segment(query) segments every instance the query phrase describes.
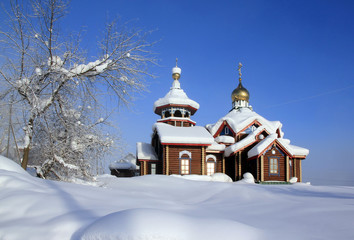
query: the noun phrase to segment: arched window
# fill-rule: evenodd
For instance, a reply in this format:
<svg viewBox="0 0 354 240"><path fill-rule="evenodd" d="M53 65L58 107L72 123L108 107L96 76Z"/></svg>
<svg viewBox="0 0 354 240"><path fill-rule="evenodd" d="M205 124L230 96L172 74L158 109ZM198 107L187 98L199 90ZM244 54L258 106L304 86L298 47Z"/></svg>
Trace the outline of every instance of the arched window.
<svg viewBox="0 0 354 240"><path fill-rule="evenodd" d="M174 117L182 117L182 114L180 110L176 110L174 113Z"/></svg>
<svg viewBox="0 0 354 240"><path fill-rule="evenodd" d="M210 176L214 174L216 169L216 157L214 155L210 155L210 154L206 156L207 173L208 176Z"/></svg>
<svg viewBox="0 0 354 240"><path fill-rule="evenodd" d="M190 114L188 111L186 111L184 116L185 118L189 118Z"/></svg>
<svg viewBox="0 0 354 240"><path fill-rule="evenodd" d="M171 116L171 113L169 111L165 111L165 118L167 118Z"/></svg>
<svg viewBox="0 0 354 240"><path fill-rule="evenodd" d="M183 175L187 175L191 173L191 152L187 151L182 151L179 153L180 167L180 174Z"/></svg>

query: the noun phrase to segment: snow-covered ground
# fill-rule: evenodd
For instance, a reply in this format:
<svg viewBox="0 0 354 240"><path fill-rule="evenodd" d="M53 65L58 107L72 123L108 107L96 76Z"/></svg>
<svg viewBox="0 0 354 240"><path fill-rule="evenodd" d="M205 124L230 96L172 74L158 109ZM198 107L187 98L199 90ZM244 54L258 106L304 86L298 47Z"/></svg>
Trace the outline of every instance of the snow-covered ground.
<svg viewBox="0 0 354 240"><path fill-rule="evenodd" d="M9 240L16 239L20 240L27 239L58 239L62 240L97 239L143 240L148 239L194 239L273 239L354 239L354 187L339 187L313 186L304 184L284 185L259 185L255 184L188 180L182 178L167 176L148 176L122 179L104 175L98 179L97 186L89 186L44 180L32 177L14 163L4 158L0 158L0 239Z"/></svg>

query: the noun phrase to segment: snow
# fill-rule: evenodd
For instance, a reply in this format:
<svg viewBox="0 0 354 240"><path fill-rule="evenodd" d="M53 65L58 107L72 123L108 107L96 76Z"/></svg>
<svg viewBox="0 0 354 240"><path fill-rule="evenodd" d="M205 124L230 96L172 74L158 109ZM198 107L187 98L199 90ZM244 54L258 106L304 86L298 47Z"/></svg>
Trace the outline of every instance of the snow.
<svg viewBox="0 0 354 240"><path fill-rule="evenodd" d="M138 159L141 160L158 160L158 158L151 144L146 143L142 142L137 142L136 146Z"/></svg>
<svg viewBox="0 0 354 240"><path fill-rule="evenodd" d="M283 134L281 130L282 124L278 121L269 121L252 110L248 108L239 108L238 110L234 109L225 116L220 119L214 124L208 124L206 127L210 132L213 136L217 132L222 124L223 124L225 120L235 133L238 133L253 122L258 121L270 134L275 133L279 129L282 138Z"/></svg>
<svg viewBox="0 0 354 240"><path fill-rule="evenodd" d="M215 138L215 141L219 143L224 143L231 144L235 143L235 139L233 137L225 135L221 135L223 136L219 136Z"/></svg>
<svg viewBox="0 0 354 240"><path fill-rule="evenodd" d="M156 109L163 106L170 105L174 104L175 105L189 106L195 109L199 109L199 104L196 102L188 98L187 94L185 93L183 89L180 88L180 85L178 80L174 80L173 83L172 87L168 93L163 98L159 98L154 104L154 112L156 112Z"/></svg>
<svg viewBox="0 0 354 240"><path fill-rule="evenodd" d="M23 174L27 174L27 172L21 167L18 164L11 160L5 157L0 155L0 168L1 170L5 170L19 173Z"/></svg>
<svg viewBox="0 0 354 240"><path fill-rule="evenodd" d="M136 169L136 165L131 163L132 162L126 161L128 160L120 159L122 160L118 160L114 162L109 165L109 169L127 169L134 170Z"/></svg>
<svg viewBox="0 0 354 240"><path fill-rule="evenodd" d="M249 158L260 155L263 151L273 143L277 138L277 134L272 134L268 136L267 137L252 148L248 153L248 158Z"/></svg>
<svg viewBox="0 0 354 240"><path fill-rule="evenodd" d="M213 142L212 145L208 146L206 150L209 151L224 151L225 149L225 145L223 144L218 144L217 142Z"/></svg>
<svg viewBox="0 0 354 240"><path fill-rule="evenodd" d="M256 140L257 135L265 129L264 126L260 126L262 127L259 127L254 131L251 133L246 137L240 141L226 148L225 151L224 155L227 157L236 152L255 142Z"/></svg>
<svg viewBox="0 0 354 240"><path fill-rule="evenodd" d="M155 123L153 127L153 131L157 130L156 131L160 138L161 143L165 143L198 144L204 144L211 145L214 141L214 139L205 128L200 126L188 127L177 127L173 126L163 123Z"/></svg>
<svg viewBox="0 0 354 240"><path fill-rule="evenodd" d="M45 180L32 177L6 158L0 158L0 239L15 240L56 240L119 239L140 240L173 239L177 240L202 239L207 240L226 239L259 239L266 240L281 239L294 240L301 239L305 240L320 239L324 240L341 239L354 239L353 221L354 217L354 187L324 186L313 186L299 183L291 185L273 185L241 184L226 182L200 181L192 181L174 177L161 175L126 178L118 178L106 175L97 178L96 186L89 186Z"/></svg>
<svg viewBox="0 0 354 240"><path fill-rule="evenodd" d="M172 68L172 74L176 73L181 74L181 68L177 67L173 67L175 68Z"/></svg>
<svg viewBox="0 0 354 240"><path fill-rule="evenodd" d="M122 159L118 160L114 162L109 165L109 169L127 169L134 170L138 168L138 167L136 164L136 158L134 154L130 153L129 153Z"/></svg>
<svg viewBox="0 0 354 240"><path fill-rule="evenodd" d="M307 156L309 154L309 150L305 148L299 147L294 145L290 145L290 140L286 139L278 138L277 140L281 145L285 147L285 148L291 155L296 156Z"/></svg>
<svg viewBox="0 0 354 240"><path fill-rule="evenodd" d="M200 181L205 181L224 182L232 182L232 180L228 175L221 173L215 173L210 176L204 175L197 175L193 174L187 175L179 175L175 174L169 175L173 177L181 178L189 180Z"/></svg>

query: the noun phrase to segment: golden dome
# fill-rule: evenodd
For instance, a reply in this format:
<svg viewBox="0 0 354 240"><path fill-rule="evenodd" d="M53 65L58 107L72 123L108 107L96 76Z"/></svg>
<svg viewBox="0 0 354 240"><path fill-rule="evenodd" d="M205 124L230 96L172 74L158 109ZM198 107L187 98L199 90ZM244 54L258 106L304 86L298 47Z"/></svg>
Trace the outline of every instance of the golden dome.
<svg viewBox="0 0 354 240"><path fill-rule="evenodd" d="M241 69L242 65L240 62L238 66L239 78L239 84L237 88L233 90L232 95L231 93L232 102L236 101L243 100L248 102L249 100L249 93L247 89L243 87L241 82L242 80L241 75L242 77Z"/></svg>
<svg viewBox="0 0 354 240"><path fill-rule="evenodd" d="M232 102L240 100L244 100L248 102L249 100L249 93L247 89L243 87L241 82L240 82L237 88L233 90L232 95L231 93Z"/></svg>

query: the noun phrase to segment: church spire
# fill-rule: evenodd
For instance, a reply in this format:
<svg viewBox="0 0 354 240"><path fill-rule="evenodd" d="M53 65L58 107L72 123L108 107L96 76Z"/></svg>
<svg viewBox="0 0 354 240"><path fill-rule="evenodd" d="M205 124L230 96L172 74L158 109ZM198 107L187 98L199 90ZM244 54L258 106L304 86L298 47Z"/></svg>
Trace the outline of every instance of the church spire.
<svg viewBox="0 0 354 240"><path fill-rule="evenodd" d="M241 62L240 61L238 66L239 78L239 83L241 83L242 79L242 75L241 70L242 66L243 66Z"/></svg>
<svg viewBox="0 0 354 240"><path fill-rule="evenodd" d="M249 93L247 89L242 86L242 75L241 70L242 66L243 66L241 62L239 62L238 66L239 82L238 87L234 89L231 95L232 100L233 108L248 107L249 97Z"/></svg>

